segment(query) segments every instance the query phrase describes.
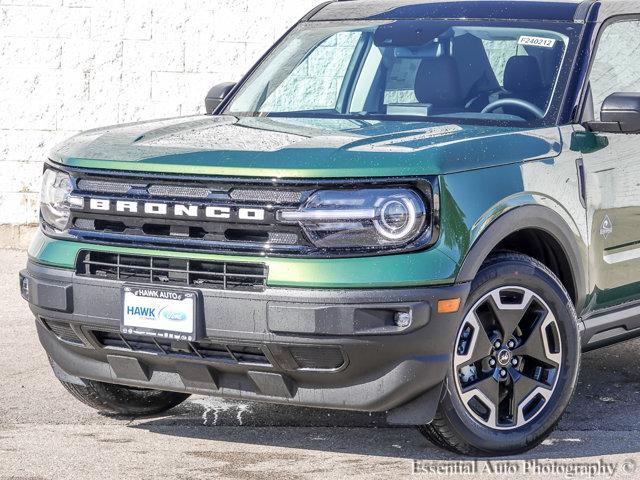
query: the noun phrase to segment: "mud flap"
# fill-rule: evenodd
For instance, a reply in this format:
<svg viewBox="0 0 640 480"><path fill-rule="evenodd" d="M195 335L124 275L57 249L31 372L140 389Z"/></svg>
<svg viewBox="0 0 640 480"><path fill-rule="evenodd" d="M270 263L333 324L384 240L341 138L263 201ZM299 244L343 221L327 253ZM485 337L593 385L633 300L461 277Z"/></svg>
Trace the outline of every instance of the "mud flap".
<svg viewBox="0 0 640 480"><path fill-rule="evenodd" d="M430 423L433 419L440 401L443 388L443 384L441 383L426 392L413 400L397 408L387 411L387 422L391 425L425 425Z"/></svg>

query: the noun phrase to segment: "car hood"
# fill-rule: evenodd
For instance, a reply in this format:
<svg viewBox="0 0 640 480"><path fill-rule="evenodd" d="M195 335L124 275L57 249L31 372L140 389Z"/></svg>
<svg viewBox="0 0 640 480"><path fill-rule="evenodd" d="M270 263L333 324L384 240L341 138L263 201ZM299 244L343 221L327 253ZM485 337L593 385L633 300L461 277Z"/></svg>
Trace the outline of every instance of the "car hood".
<svg viewBox="0 0 640 480"><path fill-rule="evenodd" d="M380 121L349 119L254 118L226 116L198 116L161 120L102 128L77 135L56 148L51 157L53 161L75 167L100 168L129 171L285 178L313 178L379 176L400 176L441 174L555 156L561 151L561 138L558 128L531 129L420 122Z"/></svg>

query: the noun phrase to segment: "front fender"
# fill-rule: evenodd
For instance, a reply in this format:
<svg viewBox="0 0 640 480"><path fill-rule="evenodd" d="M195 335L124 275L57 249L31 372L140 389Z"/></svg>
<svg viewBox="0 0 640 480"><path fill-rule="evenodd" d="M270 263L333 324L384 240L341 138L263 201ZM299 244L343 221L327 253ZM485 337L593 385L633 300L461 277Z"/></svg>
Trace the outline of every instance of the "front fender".
<svg viewBox="0 0 640 480"><path fill-rule="evenodd" d="M585 261L585 247L580 245L579 240L566 221L555 211L545 206L533 204L516 206L505 212L484 228L473 244L463 261L457 277L458 282L467 282L473 280L487 257L498 244L511 233L530 228L540 230L552 236L561 247L569 263L574 281L574 288L577 296L576 301L576 309L580 311L586 299L587 293L587 287Z"/></svg>
<svg viewBox="0 0 640 480"><path fill-rule="evenodd" d="M456 279L459 283L473 280L486 258L498 244L510 234L525 229L537 229L551 236L561 248L570 266L576 294L576 310L581 311L588 294L588 251L584 208L580 203L575 175L575 162L563 158L479 170L441 177L441 205L442 219L440 248L459 263L460 267Z"/></svg>

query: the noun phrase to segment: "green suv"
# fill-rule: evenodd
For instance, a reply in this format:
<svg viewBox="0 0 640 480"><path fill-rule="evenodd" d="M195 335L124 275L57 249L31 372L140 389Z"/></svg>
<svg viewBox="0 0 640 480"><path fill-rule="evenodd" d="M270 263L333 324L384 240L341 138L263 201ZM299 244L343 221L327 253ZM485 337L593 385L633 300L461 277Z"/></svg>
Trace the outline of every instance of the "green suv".
<svg viewBox="0 0 640 480"><path fill-rule="evenodd" d="M638 159L640 120L640 2L356 0L328 2L311 11L275 45L239 83L215 86L206 98L207 114L109 127L80 134L55 148L45 166L40 209L41 227L30 248L28 266L20 275L21 291L36 317L37 331L57 377L74 396L98 410L146 416L168 410L194 394L325 408L386 413L391 424L414 425L439 446L470 455L500 455L521 452L539 444L556 425L575 391L581 352L636 336L640 330L640 207Z"/></svg>

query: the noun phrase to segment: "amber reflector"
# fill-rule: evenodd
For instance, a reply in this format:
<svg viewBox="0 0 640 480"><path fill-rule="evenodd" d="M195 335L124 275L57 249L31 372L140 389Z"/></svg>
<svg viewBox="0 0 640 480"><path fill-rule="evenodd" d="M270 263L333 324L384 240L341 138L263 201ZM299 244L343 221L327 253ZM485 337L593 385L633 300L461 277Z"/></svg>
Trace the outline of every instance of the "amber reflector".
<svg viewBox="0 0 640 480"><path fill-rule="evenodd" d="M460 306L461 301L460 298L454 298L456 299L439 300L437 306L438 304L438 313L454 313L458 311Z"/></svg>

